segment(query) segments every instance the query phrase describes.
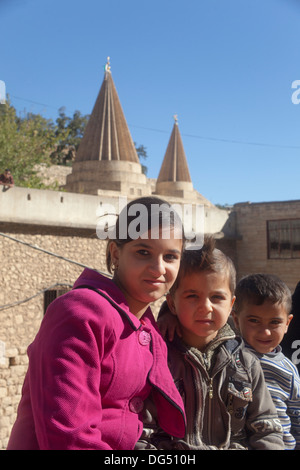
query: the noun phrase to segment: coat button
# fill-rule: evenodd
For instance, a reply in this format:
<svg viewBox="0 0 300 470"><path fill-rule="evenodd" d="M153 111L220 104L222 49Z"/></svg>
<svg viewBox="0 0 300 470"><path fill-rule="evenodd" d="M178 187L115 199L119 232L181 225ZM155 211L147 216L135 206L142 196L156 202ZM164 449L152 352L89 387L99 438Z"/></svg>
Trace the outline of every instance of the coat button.
<svg viewBox="0 0 300 470"><path fill-rule="evenodd" d="M139 333L139 335L138 340L139 338L139 343L144 346L150 343L151 339L151 337L149 333L143 330Z"/></svg>
<svg viewBox="0 0 300 470"><path fill-rule="evenodd" d="M129 407L130 411L137 414L141 412L142 411L144 407L144 403L141 397L133 397L130 401L129 403Z"/></svg>

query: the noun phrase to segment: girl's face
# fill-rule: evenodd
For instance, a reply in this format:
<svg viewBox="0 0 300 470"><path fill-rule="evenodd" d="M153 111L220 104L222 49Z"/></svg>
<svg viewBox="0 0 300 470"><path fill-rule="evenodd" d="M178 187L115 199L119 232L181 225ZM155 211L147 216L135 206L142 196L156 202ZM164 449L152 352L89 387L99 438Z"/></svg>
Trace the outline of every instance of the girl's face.
<svg viewBox="0 0 300 470"><path fill-rule="evenodd" d="M113 241L110 246L111 259L117 268L114 275L114 280L124 294L128 303L131 312L139 318L140 318L150 303L156 301L168 292L175 280L179 269L182 249L182 239L172 239L172 231L170 239L163 239L160 233L160 238L156 239L148 239L141 238L131 241L119 248Z"/></svg>

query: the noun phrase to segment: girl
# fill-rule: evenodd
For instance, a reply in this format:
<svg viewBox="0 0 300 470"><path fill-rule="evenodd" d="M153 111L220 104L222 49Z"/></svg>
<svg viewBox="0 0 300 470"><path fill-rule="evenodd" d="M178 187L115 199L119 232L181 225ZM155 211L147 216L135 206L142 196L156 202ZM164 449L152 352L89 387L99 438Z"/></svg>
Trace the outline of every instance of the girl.
<svg viewBox="0 0 300 470"><path fill-rule="evenodd" d="M35 340L28 348L29 364L17 417L7 449L77 449L128 450L133 449L142 431L143 425L141 417L145 398L152 392L157 408L161 427L172 436L183 437L185 432L185 417L181 399L168 369L166 346L156 327L149 304L165 295L174 282L178 272L183 244L182 228L179 237L177 228L180 223L169 204L159 199L150 197L132 201L121 213L116 224L116 237L107 244L107 265L109 272L113 271L113 279L109 279L90 269L85 269L71 291L52 302L47 311ZM147 227L144 233L135 233L134 227ZM146 215L146 220L139 219L142 212ZM137 215L136 207L144 209ZM124 220L128 222L124 234Z"/></svg>

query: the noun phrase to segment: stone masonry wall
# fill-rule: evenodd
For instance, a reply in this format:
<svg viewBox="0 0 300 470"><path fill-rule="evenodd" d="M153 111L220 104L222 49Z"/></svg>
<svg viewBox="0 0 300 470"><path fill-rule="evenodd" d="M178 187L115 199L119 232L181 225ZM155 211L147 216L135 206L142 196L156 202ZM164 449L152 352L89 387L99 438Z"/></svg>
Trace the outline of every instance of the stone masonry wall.
<svg viewBox="0 0 300 470"><path fill-rule="evenodd" d="M283 202L257 203L247 203L235 204L234 209L237 223L236 224L238 238L236 244L236 262L238 278L251 273L260 272L275 274L279 276L288 286L293 293L297 283L300 281L300 258L290 259L268 259L267 244L267 221L272 220L300 218L300 201L285 201Z"/></svg>

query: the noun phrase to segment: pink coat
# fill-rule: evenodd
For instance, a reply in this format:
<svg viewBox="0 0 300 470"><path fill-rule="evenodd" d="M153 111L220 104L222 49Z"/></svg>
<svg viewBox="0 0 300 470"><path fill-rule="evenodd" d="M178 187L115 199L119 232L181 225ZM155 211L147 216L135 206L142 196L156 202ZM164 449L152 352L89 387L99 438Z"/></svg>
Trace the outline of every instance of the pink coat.
<svg viewBox="0 0 300 470"><path fill-rule="evenodd" d="M53 301L47 311L35 340L28 348L29 366L23 387L22 399L19 405L17 418L11 434L8 449L77 449L132 450L142 431L141 413L144 401L152 390L158 410L160 425L166 432L177 437L183 437L185 433L185 416L182 402L167 366L167 351L166 346L155 325L155 321L149 307L140 322L130 311L123 295L112 281L87 268L75 283L73 290ZM99 289L100 294L92 288Z"/></svg>

